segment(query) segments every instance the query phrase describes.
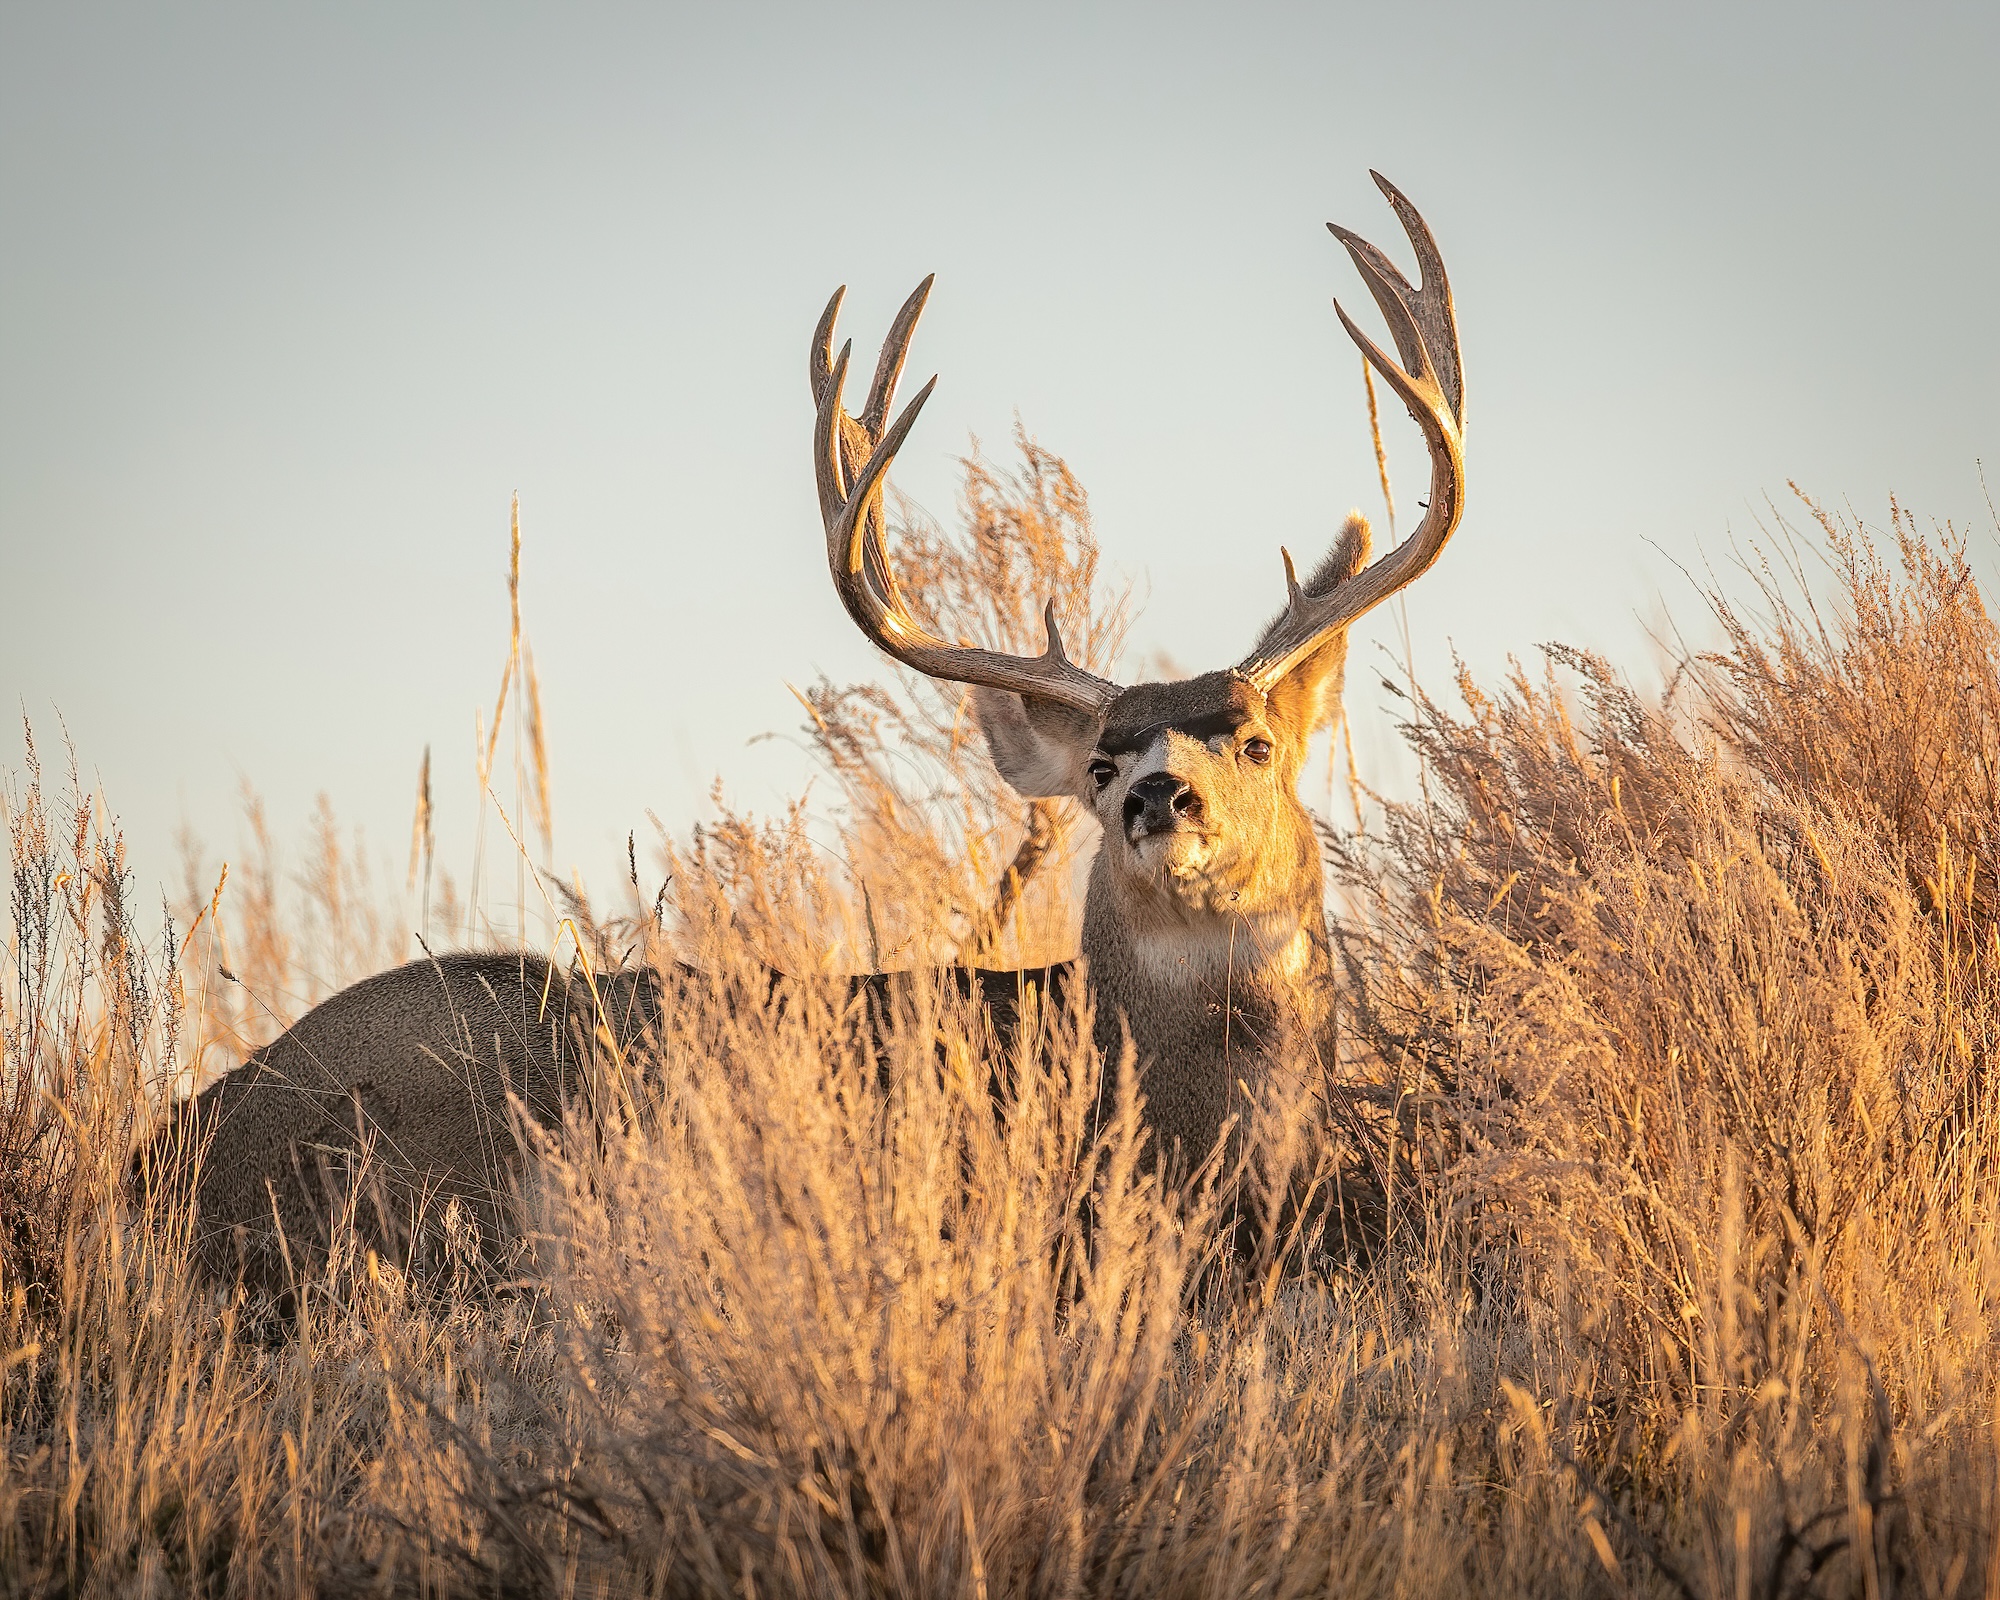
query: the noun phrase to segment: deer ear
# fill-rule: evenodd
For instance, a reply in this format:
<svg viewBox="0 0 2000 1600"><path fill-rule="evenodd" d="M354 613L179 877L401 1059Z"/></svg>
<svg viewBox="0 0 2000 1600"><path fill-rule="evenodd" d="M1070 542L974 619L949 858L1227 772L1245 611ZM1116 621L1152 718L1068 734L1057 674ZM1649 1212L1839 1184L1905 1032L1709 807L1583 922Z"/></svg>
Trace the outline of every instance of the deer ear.
<svg viewBox="0 0 2000 1600"><path fill-rule="evenodd" d="M1004 780L1024 799L1075 797L1085 792L1085 765L1099 734L1099 718L1049 700L986 687L972 688L975 715L996 766Z"/></svg>
<svg viewBox="0 0 2000 1600"><path fill-rule="evenodd" d="M1330 636L1269 690L1266 704L1268 717L1285 728L1300 746L1337 717L1341 704L1349 636L1344 628ZM1358 510L1350 512L1335 542L1301 588L1309 597L1321 598L1357 575L1367 562L1372 536L1367 520Z"/></svg>

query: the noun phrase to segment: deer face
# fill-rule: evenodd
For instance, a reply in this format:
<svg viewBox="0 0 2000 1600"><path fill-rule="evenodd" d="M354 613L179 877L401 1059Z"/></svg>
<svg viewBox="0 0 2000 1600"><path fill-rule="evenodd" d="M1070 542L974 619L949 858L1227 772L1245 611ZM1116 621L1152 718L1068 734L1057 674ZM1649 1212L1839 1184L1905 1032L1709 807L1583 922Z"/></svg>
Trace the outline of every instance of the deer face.
<svg viewBox="0 0 2000 1600"><path fill-rule="evenodd" d="M1223 913L1256 891L1258 868L1273 842L1307 825L1292 789L1303 743L1252 684L1220 671L1182 682L1133 686L1119 695L1100 722L1001 691L978 690L974 704L1000 773L1024 797L1072 796L1089 808L1102 826L1101 862L1127 899L1186 914Z"/></svg>
<svg viewBox="0 0 2000 1600"><path fill-rule="evenodd" d="M1074 797L1091 810L1104 830L1091 893L1110 893L1140 923L1186 924L1205 917L1264 917L1317 908L1317 843L1295 787L1312 736L1338 714L1347 643L1344 628L1331 635L1266 691L1237 670L1124 688L1098 716L1041 697L982 687L973 693L977 716L1001 775L1023 798ZM1367 524L1356 515L1304 590L1315 597L1352 578L1367 555Z"/></svg>
<svg viewBox="0 0 2000 1600"><path fill-rule="evenodd" d="M1102 824L1104 861L1129 898L1154 897L1194 913L1260 912L1278 886L1267 883L1274 858L1293 855L1284 844L1310 829L1294 788L1306 738L1250 684L1222 672L1174 684L1135 686L1115 701L1083 765L1084 780L1076 792Z"/></svg>
<svg viewBox="0 0 2000 1600"><path fill-rule="evenodd" d="M1113 703L1086 759L1077 793L1102 824L1107 861L1136 892L1160 895L1203 911L1215 911L1247 887L1257 859L1256 842L1269 838L1279 813L1280 784L1273 781L1279 745L1255 688L1224 673L1185 682L1129 688Z"/></svg>
<svg viewBox="0 0 2000 1600"><path fill-rule="evenodd" d="M1295 706L1228 672L1216 672L1182 682L1133 686L1115 700L1101 721L1001 691L976 691L978 717L1002 776L1025 797L1074 796L1093 812L1104 831L1092 894L1109 891L1140 921L1182 924L1208 916L1264 916L1297 900L1297 865L1316 856L1309 821L1294 788L1313 727L1297 718Z"/></svg>

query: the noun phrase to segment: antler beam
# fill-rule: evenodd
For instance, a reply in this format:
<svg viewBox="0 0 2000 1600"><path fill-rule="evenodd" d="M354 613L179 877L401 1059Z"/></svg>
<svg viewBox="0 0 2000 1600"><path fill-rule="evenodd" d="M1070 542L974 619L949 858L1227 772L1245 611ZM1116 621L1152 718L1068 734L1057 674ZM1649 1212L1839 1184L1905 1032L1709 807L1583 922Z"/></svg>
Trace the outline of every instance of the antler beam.
<svg viewBox="0 0 2000 1600"><path fill-rule="evenodd" d="M1391 182L1370 172L1402 222L1417 260L1422 283L1413 287L1379 249L1349 230L1329 222L1328 228L1347 249L1387 323L1401 362L1394 361L1334 303L1343 326L1367 359L1403 400L1425 435L1432 460L1429 508L1416 532L1363 571L1320 596L1305 593L1298 584L1289 552L1283 552L1288 594L1288 609L1254 654L1235 670L1267 692L1325 639L1413 582L1435 563L1463 511L1463 380L1457 331L1448 281L1433 237L1417 210Z"/></svg>
<svg viewBox="0 0 2000 1600"><path fill-rule="evenodd" d="M845 288L833 294L814 334L809 371L816 403L815 468L832 578L847 612L864 634L892 657L924 675L1039 697L1094 715L1100 714L1121 691L1067 659L1057 628L1053 600L1046 607L1047 648L1041 657L1015 656L943 640L926 629L913 614L897 584L883 542L883 502L887 471L937 381L933 376L890 426L884 428L910 341L935 277L926 277L901 308L884 343L860 418L847 414L842 397L852 350L851 340L833 355L833 332Z"/></svg>

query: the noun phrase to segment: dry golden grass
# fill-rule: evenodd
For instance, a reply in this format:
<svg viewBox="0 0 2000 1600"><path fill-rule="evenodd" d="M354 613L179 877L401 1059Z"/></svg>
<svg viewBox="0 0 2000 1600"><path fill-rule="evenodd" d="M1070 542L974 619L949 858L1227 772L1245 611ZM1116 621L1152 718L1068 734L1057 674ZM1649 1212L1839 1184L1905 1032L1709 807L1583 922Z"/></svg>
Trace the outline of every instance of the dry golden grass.
<svg viewBox="0 0 2000 1600"><path fill-rule="evenodd" d="M1036 1017L1003 1067L1012 1095L995 1116L985 1020L920 982L879 1035L825 975L868 965L1059 956L1073 914L1069 819L1037 819L995 787L951 696L922 685L810 692L815 740L839 786L837 859L814 844L806 819L724 819L675 853L670 916L578 931L597 956L635 943L706 974L587 1124L539 1140L535 1277L496 1298L466 1269L418 1282L338 1254L287 1331L192 1280L182 1215L123 1182L146 1087L262 1036L330 984L397 955L326 815L301 914L287 912L269 850L222 893L199 871L174 926L146 944L103 806L30 765L7 794L12 886L0 1050L0 1594L1963 1595L2000 1592L2000 1088L1994 763L2000 651L1960 544L1896 518L1886 552L1832 519L1794 544L1832 559L1818 602L1771 576L1757 617L1718 603L1723 645L1652 703L1591 657L1554 652L1546 673L1409 709L1429 795L1367 837L1330 834L1352 1026L1329 1120L1372 1178L1378 1237L1353 1261L1249 1281L1215 1269L1227 1219L1148 1174L1130 1067L1096 1060L1078 1014ZM1084 500L1059 461L1031 448L1018 478L971 469L968 539L906 542L947 628L1037 646L1027 594L1051 587L1076 619L1095 585ZM772 1005L767 962L801 975L786 1004ZM1111 1122L1093 1118L1103 1072L1118 1079Z"/></svg>

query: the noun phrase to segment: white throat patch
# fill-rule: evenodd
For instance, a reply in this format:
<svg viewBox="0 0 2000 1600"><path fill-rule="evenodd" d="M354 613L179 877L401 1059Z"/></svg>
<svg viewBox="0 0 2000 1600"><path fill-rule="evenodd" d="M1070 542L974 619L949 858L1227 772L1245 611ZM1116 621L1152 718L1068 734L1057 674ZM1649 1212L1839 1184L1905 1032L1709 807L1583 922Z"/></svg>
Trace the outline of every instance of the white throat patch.
<svg viewBox="0 0 2000 1600"><path fill-rule="evenodd" d="M1222 983L1232 976L1284 983L1294 983L1307 972L1313 953L1309 928L1292 915L1253 917L1233 915L1225 917L1205 917L1196 922L1133 929L1131 948L1140 971L1155 984Z"/></svg>

